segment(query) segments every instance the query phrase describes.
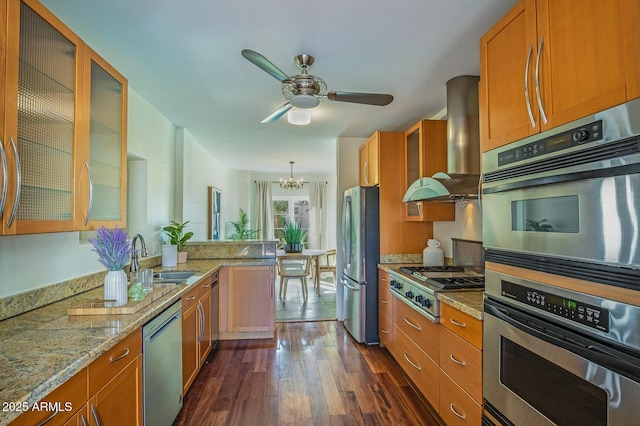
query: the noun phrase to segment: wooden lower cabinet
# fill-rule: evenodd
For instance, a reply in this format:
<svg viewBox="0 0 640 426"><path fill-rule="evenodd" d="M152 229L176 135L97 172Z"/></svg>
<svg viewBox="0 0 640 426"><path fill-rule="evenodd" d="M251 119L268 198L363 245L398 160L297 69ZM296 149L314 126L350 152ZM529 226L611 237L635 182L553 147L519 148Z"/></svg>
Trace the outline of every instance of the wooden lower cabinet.
<svg viewBox="0 0 640 426"><path fill-rule="evenodd" d="M186 394L212 349L212 307L211 302L212 276L208 276L193 285L194 286L182 299L182 362L183 394Z"/></svg>
<svg viewBox="0 0 640 426"><path fill-rule="evenodd" d="M107 425L121 425L142 426L143 422L142 365L142 355L139 354L88 401L87 408L88 424L92 426Z"/></svg>
<svg viewBox="0 0 640 426"><path fill-rule="evenodd" d="M467 342L444 327L440 327L440 368L450 377L462 387L478 404L482 403L482 352Z"/></svg>
<svg viewBox="0 0 640 426"><path fill-rule="evenodd" d="M441 303L440 324L465 340L478 349L482 349L482 336L483 322L461 311L443 303Z"/></svg>
<svg viewBox="0 0 640 426"><path fill-rule="evenodd" d="M442 370L440 370L440 381L439 379L440 391L439 414L448 426L457 425L478 425L482 424L482 406L477 402L451 378Z"/></svg>
<svg viewBox="0 0 640 426"><path fill-rule="evenodd" d="M414 342L419 345L420 349L427 355L437 364L439 360L439 331L440 327L438 324L431 321L413 309L404 302L398 301L394 306L394 323L399 328Z"/></svg>
<svg viewBox="0 0 640 426"><path fill-rule="evenodd" d="M275 273L274 266L234 266L222 268L220 276L220 309L219 316L220 340L267 338L273 338L275 330Z"/></svg>
<svg viewBox="0 0 640 426"><path fill-rule="evenodd" d="M392 353L397 361L423 395L437 412L439 405L439 369L438 364L425 354L419 346L413 341L399 328L395 325L394 332L394 341L396 348Z"/></svg>

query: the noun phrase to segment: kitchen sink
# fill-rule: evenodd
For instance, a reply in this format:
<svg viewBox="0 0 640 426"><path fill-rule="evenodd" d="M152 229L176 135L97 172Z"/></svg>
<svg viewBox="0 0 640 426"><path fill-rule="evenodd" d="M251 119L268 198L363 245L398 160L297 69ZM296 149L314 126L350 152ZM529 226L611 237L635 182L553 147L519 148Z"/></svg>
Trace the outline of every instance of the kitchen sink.
<svg viewBox="0 0 640 426"><path fill-rule="evenodd" d="M158 284L179 284L183 283L188 279L196 274L196 271L164 271L160 272L154 273L153 283Z"/></svg>

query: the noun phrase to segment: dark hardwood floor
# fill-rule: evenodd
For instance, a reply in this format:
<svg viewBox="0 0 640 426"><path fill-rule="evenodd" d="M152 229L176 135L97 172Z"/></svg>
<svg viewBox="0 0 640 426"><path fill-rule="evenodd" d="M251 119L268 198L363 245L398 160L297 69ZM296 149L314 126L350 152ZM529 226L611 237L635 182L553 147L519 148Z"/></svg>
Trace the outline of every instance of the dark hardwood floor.
<svg viewBox="0 0 640 426"><path fill-rule="evenodd" d="M437 418L410 387L398 367L383 348L359 345L348 334L341 323L336 321L277 323L277 339L221 341L217 351L211 355L185 397L183 407L173 425L415 425L436 426L440 424Z"/></svg>

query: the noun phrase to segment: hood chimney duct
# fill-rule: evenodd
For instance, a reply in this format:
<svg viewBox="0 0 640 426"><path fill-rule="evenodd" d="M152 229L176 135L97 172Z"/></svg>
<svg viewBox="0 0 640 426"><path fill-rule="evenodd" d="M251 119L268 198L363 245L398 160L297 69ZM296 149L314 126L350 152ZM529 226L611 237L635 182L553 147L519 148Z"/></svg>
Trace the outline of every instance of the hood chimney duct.
<svg viewBox="0 0 640 426"><path fill-rule="evenodd" d="M479 111L478 90L479 76L456 76L446 82L447 93L447 126L448 148L448 173L480 175Z"/></svg>

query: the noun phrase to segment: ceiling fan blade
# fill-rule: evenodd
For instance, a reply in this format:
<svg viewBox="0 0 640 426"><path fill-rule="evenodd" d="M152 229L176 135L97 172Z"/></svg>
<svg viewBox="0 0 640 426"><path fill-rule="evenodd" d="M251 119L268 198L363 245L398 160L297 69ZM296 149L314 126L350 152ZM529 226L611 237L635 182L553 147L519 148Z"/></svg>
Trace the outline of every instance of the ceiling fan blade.
<svg viewBox="0 0 640 426"><path fill-rule="evenodd" d="M290 103L286 103L270 115L264 119L261 123L271 123L276 121L286 113L293 107Z"/></svg>
<svg viewBox="0 0 640 426"><path fill-rule="evenodd" d="M393 96L388 94L364 93L335 91L327 93L327 98L332 101L346 102L382 106L387 105L393 101Z"/></svg>
<svg viewBox="0 0 640 426"><path fill-rule="evenodd" d="M281 82L284 80L290 77L287 75L265 57L259 53L249 49L242 50L242 56Z"/></svg>

